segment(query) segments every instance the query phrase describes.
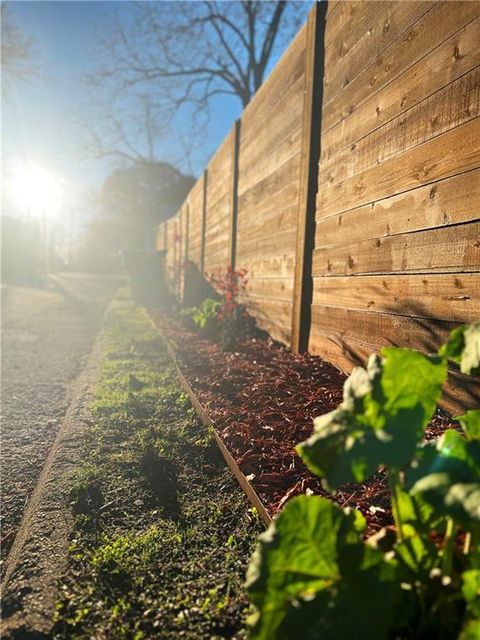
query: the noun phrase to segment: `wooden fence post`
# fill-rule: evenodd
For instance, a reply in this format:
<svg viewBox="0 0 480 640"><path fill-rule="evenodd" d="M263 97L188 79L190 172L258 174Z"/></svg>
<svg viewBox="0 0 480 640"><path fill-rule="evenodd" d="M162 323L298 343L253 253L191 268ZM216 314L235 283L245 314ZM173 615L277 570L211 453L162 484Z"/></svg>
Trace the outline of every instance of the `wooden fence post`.
<svg viewBox="0 0 480 640"><path fill-rule="evenodd" d="M230 232L229 257L228 262L232 269L235 269L236 263L237 220L238 216L238 193L239 171L239 154L240 146L241 124L241 119L237 119L235 122L233 136L234 136L232 154L232 196L231 209Z"/></svg>
<svg viewBox="0 0 480 640"><path fill-rule="evenodd" d="M186 262L189 258L189 227L190 209L190 205L189 201L187 201L186 207L186 211L185 234L185 252L184 261L186 264Z"/></svg>
<svg viewBox="0 0 480 640"><path fill-rule="evenodd" d="M291 348L294 352L307 351L311 319L311 306L313 286L312 279L312 260L315 237L315 216L318 175L318 166L320 153L321 118L324 66L324 37L327 2L323 1L315 4L308 18L306 51L305 92L303 116L299 203L297 222L296 255L294 281Z"/></svg>
<svg viewBox="0 0 480 640"><path fill-rule="evenodd" d="M208 168L204 169L203 190L203 200L202 215L201 238L200 267L200 271L202 275L204 274L205 258L205 251L206 231L207 209L207 198L208 176Z"/></svg>

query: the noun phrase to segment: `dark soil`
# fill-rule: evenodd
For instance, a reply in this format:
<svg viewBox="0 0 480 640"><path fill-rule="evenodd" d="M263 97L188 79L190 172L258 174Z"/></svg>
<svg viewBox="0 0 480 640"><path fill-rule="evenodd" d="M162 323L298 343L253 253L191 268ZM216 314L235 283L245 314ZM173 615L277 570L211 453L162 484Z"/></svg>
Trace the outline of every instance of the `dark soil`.
<svg viewBox="0 0 480 640"><path fill-rule="evenodd" d="M262 525L226 466L210 433L199 423L187 397L180 388L171 362L143 312L124 303L113 308L109 322L104 365L93 411L94 419L85 442L84 463L77 473L70 498L77 521L71 539L69 570L61 586L53 637L59 639L124 639L161 638L165 640L183 638L196 639L244 638L248 602L243 586L246 567Z"/></svg>
<svg viewBox="0 0 480 640"><path fill-rule="evenodd" d="M357 507L367 519L369 535L392 522L389 493L385 476L381 471L365 483L344 485L333 497L323 490L321 480L309 472L295 452L295 445L312 435L312 419L334 409L342 402L345 375L333 365L312 354L294 354L282 345L266 337L247 338L239 342L234 352L223 351L219 345L186 328L175 319L153 311L155 320L174 345L182 371L244 474L248 477L270 514L274 516L289 499L301 493L311 493L327 496L343 507ZM444 412L438 410L424 433L427 440L437 437L446 429L457 425Z"/></svg>

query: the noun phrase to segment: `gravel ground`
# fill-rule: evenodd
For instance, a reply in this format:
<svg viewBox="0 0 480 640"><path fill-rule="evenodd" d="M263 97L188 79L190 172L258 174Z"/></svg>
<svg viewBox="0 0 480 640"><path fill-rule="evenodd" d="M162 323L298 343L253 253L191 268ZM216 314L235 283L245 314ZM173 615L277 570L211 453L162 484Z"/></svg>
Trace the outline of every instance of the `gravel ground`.
<svg viewBox="0 0 480 640"><path fill-rule="evenodd" d="M13 541L25 508L66 411L70 399L69 386L83 368L94 339L101 326L104 311L120 281L115 277L78 274L61 274L50 277L44 288L2 287L2 380L1 384L2 406L1 488L2 510L2 560L6 557Z"/></svg>

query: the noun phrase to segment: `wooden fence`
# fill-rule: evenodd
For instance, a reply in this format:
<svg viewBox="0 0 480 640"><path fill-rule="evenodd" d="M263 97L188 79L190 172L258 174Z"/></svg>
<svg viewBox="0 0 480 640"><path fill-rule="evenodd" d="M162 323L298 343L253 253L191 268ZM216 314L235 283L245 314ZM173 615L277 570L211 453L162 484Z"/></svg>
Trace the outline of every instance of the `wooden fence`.
<svg viewBox="0 0 480 640"><path fill-rule="evenodd" d="M347 371L386 343L433 351L456 324L480 319L480 2L324 2L314 7L307 22L219 148L176 216L158 228L157 247L166 249L169 268L179 270L185 258L193 262L201 273L225 270L228 264L249 270L247 305L261 327L297 351L307 349L328 359ZM478 402L478 390L453 371L449 407Z"/></svg>

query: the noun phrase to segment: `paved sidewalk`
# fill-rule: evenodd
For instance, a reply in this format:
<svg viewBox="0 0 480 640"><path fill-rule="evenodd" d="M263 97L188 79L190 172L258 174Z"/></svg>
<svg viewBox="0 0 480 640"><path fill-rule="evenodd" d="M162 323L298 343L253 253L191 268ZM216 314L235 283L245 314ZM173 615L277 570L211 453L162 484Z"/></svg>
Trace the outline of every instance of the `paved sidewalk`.
<svg viewBox="0 0 480 640"><path fill-rule="evenodd" d="M6 556L13 542L24 511L63 419L70 400L69 386L82 371L94 340L101 327L104 312L119 283L119 278L81 274L55 274L45 288L2 287L2 374L1 391L2 399L1 475L2 521L2 559Z"/></svg>

